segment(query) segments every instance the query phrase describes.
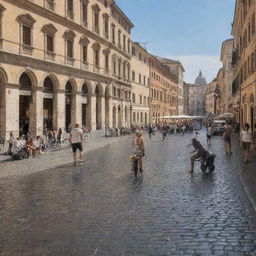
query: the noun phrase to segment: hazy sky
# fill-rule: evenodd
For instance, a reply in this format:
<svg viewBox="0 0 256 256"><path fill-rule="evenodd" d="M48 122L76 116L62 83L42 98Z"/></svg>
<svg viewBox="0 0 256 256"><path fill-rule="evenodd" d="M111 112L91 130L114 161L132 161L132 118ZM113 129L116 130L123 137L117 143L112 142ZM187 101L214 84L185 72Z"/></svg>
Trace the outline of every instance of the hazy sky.
<svg viewBox="0 0 256 256"><path fill-rule="evenodd" d="M185 70L185 82L193 82L201 69L209 82L216 76L218 69L222 66L219 60L222 41L231 38L231 24L233 20L235 0L116 0L117 3L134 24L135 26L132 32L133 41L145 43L149 52L164 57L180 60L184 66Z"/></svg>

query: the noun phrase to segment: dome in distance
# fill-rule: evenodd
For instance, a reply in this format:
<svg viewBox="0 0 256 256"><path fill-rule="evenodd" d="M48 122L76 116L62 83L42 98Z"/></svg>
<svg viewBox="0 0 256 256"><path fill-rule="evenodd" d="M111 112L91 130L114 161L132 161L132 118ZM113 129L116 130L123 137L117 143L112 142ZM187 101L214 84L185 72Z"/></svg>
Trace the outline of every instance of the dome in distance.
<svg viewBox="0 0 256 256"><path fill-rule="evenodd" d="M195 84L200 85L207 85L207 81L205 77L202 75L202 71L200 71L198 76L195 81Z"/></svg>

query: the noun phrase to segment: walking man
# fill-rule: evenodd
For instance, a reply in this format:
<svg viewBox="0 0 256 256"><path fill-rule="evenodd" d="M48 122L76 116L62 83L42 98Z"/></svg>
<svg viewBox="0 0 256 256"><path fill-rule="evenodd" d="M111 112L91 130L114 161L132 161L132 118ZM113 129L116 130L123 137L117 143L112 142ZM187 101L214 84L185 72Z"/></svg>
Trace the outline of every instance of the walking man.
<svg viewBox="0 0 256 256"><path fill-rule="evenodd" d="M80 153L80 159L79 157L80 162L78 163L82 164L84 163L82 159L83 155L83 146L82 148L83 133L82 129L79 128L79 124L77 124L76 123L75 128L72 129L70 135L70 141L72 145L73 157L74 161L74 165L78 164L77 163L77 158L76 153L78 149Z"/></svg>
<svg viewBox="0 0 256 256"><path fill-rule="evenodd" d="M224 135L223 133L224 139L224 147L227 155L231 155L232 154L231 147L231 140L232 132L232 128L229 122L226 122L226 125L224 127Z"/></svg>

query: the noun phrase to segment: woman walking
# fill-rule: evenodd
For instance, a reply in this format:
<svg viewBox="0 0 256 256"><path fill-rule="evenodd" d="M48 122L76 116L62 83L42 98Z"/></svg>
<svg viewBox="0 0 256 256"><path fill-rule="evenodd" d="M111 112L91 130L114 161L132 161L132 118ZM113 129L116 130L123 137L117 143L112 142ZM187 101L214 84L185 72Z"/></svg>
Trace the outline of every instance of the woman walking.
<svg viewBox="0 0 256 256"><path fill-rule="evenodd" d="M240 136L242 144L242 145L244 152L244 159L245 163L248 163L249 159L250 149L252 141L252 132L248 123L247 122L244 126L244 127L241 132L241 138Z"/></svg>

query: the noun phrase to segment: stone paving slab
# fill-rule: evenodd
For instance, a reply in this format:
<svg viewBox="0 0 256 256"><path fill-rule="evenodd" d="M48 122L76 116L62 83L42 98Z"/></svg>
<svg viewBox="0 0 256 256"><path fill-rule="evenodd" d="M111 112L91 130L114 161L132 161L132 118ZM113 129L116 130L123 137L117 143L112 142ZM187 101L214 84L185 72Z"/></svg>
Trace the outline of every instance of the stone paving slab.
<svg viewBox="0 0 256 256"><path fill-rule="evenodd" d="M191 136L171 136L166 142L161 142L161 136L157 135L150 141L146 138L146 152L143 183L135 188L127 157L132 153L131 138L127 137L120 141L88 153L86 162L84 166L72 167L68 165L63 165L57 168L28 175L7 177L0 179L0 250L3 256L134 256L138 255L149 256L185 255L194 256L209 256L213 255L230 256L256 256L256 215L239 179L237 169L240 163L239 157L240 153L235 150L233 155L227 157L223 149L223 140L219 137L214 138L210 149L217 154L216 163L216 171L208 175L202 174L197 163L194 174L190 175L187 171L189 164L188 154L191 149L184 146L190 141ZM201 141L205 142L205 136ZM248 169L254 167L248 165Z"/></svg>
<svg viewBox="0 0 256 256"><path fill-rule="evenodd" d="M63 165L72 163L73 159L71 146L65 146L65 148L60 150L47 152L38 158L27 159L18 161L8 161L4 161L0 162L0 178L9 176L22 175L26 175L54 168ZM83 144L84 151L85 155L85 160L87 153L98 149L106 146L110 144L120 142L121 144L124 139L125 141L125 137L113 137L109 138L101 137L93 137Z"/></svg>

